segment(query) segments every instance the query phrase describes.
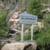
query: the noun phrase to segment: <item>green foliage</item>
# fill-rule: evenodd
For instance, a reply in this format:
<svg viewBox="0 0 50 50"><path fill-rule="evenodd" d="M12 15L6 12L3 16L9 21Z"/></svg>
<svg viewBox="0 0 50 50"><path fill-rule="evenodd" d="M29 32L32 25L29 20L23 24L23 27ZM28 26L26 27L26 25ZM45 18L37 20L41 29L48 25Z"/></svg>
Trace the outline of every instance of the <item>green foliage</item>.
<svg viewBox="0 0 50 50"><path fill-rule="evenodd" d="M29 40L31 40L31 34L30 33L26 35L24 35L24 41ZM17 35L16 38L17 41L20 41L21 39L21 35Z"/></svg>
<svg viewBox="0 0 50 50"><path fill-rule="evenodd" d="M0 36L2 36L6 35L7 29L8 31L7 26L6 19L7 15L7 11L3 10L0 10Z"/></svg>
<svg viewBox="0 0 50 50"><path fill-rule="evenodd" d="M44 49L45 50L45 46L49 44L50 44L50 24L47 23L46 26L46 28L40 32L36 33L34 33L34 38L36 41L38 45L42 46L41 50L42 49L43 50Z"/></svg>
<svg viewBox="0 0 50 50"><path fill-rule="evenodd" d="M24 36L24 40L31 40L31 34L29 32L28 34Z"/></svg>
<svg viewBox="0 0 50 50"><path fill-rule="evenodd" d="M36 37L36 41L39 43L37 44L41 44L43 46L47 43L49 43L50 41L50 35L49 31L45 31L47 32L41 32L37 34L36 35L37 39Z"/></svg>
<svg viewBox="0 0 50 50"><path fill-rule="evenodd" d="M31 0L30 3L29 7L28 8L28 12L30 12L32 14L36 15L40 15L41 14L42 6L40 0Z"/></svg>

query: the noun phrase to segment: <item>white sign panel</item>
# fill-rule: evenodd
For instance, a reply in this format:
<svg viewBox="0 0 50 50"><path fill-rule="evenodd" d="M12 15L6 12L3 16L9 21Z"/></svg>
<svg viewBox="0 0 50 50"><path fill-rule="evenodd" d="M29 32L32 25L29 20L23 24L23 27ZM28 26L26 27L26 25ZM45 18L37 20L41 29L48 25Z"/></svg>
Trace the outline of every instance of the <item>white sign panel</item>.
<svg viewBox="0 0 50 50"><path fill-rule="evenodd" d="M28 12L23 12L25 13L20 14L20 23L25 24L33 24L37 23L37 16L26 13Z"/></svg>

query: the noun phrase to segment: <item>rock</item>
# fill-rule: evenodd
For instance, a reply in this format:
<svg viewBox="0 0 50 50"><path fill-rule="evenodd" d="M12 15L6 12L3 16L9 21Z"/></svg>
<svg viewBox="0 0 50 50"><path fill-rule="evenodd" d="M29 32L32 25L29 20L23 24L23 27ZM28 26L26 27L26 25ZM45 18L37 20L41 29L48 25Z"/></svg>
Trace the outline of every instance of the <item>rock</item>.
<svg viewBox="0 0 50 50"><path fill-rule="evenodd" d="M31 50L29 49L34 50L32 49L36 50L37 44L34 42L18 42L14 43L9 43L5 44L2 48L2 50Z"/></svg>

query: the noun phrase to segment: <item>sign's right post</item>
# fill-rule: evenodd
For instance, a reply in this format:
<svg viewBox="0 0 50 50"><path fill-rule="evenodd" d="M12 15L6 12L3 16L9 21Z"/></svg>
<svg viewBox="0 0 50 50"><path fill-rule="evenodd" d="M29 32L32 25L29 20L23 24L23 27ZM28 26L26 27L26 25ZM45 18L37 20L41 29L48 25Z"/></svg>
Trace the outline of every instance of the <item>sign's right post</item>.
<svg viewBox="0 0 50 50"><path fill-rule="evenodd" d="M34 28L32 23L31 30L31 41L33 41L33 28Z"/></svg>

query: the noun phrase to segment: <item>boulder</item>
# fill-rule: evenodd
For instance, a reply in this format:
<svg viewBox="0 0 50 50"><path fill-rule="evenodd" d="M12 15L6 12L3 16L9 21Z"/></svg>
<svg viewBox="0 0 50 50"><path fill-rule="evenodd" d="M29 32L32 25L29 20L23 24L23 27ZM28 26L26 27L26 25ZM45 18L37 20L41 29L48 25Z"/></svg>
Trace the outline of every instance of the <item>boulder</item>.
<svg viewBox="0 0 50 50"><path fill-rule="evenodd" d="M37 44L34 42L18 42L14 43L8 43L3 46L1 50L31 50L29 49L33 50L36 50Z"/></svg>

